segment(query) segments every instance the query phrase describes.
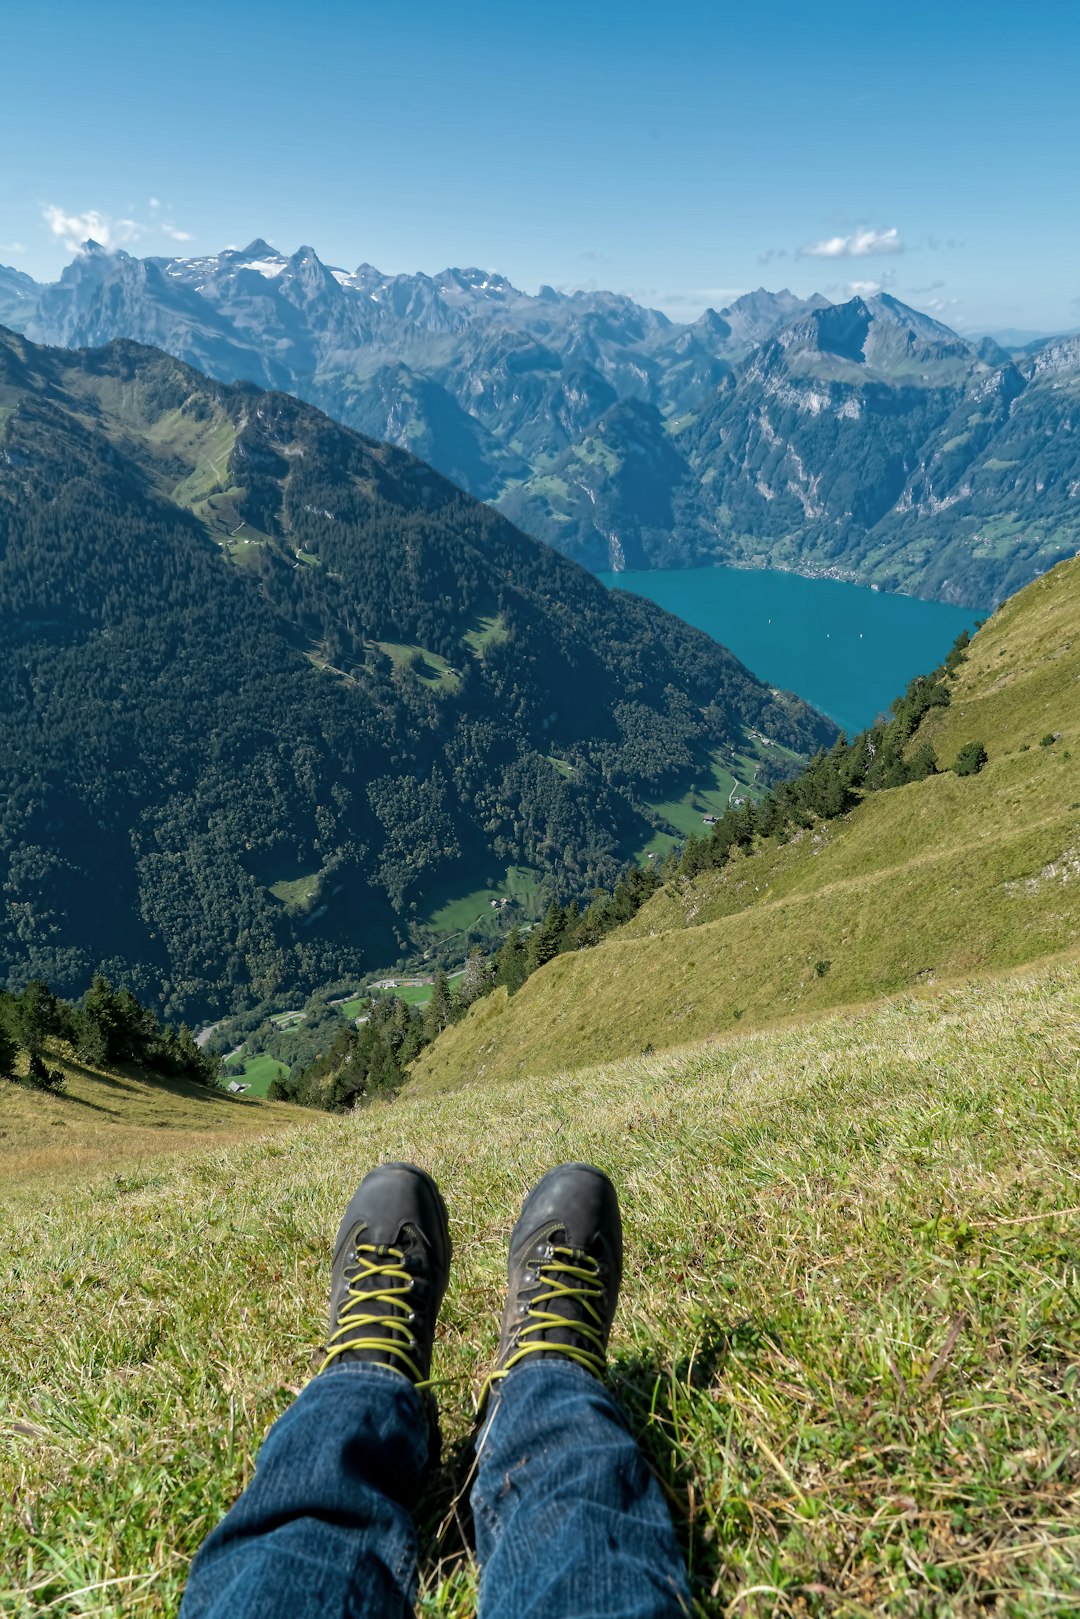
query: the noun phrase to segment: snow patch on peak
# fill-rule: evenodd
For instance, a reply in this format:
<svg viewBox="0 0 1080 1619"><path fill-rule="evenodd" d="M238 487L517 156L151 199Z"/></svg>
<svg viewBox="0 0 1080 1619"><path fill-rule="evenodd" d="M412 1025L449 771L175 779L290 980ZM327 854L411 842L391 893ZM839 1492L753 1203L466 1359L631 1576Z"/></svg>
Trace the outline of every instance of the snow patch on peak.
<svg viewBox="0 0 1080 1619"><path fill-rule="evenodd" d="M278 260L264 259L255 259L242 262L236 266L236 270L253 270L268 279L272 279L281 274L286 267L287 261L283 258Z"/></svg>

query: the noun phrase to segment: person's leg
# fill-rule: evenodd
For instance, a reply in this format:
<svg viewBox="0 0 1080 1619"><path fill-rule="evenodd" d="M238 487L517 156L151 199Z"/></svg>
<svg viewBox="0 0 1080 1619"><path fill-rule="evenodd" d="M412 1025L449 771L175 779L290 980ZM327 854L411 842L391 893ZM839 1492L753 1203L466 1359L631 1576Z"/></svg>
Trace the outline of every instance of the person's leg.
<svg viewBox="0 0 1080 1619"><path fill-rule="evenodd" d="M327 1355L320 1372L275 1424L262 1447L252 1483L200 1549L192 1566L180 1614L187 1619L401 1619L411 1613L416 1580L416 1547L411 1512L418 1496L436 1433L427 1399L435 1320L448 1281L450 1246L446 1209L432 1179L410 1165L382 1165L363 1180L342 1221L334 1260Z"/></svg>
<svg viewBox="0 0 1080 1619"><path fill-rule="evenodd" d="M686 1574L667 1507L617 1404L601 1381L621 1276L621 1227L615 1188L591 1166L565 1165L545 1176L528 1198L511 1239L508 1293L497 1360L478 1446L478 1471L472 1494L478 1558L481 1564L480 1609L483 1619L671 1619L691 1613Z"/></svg>
<svg viewBox="0 0 1080 1619"><path fill-rule="evenodd" d="M524 1364L507 1376L497 1395L480 1447L478 1471L472 1495L478 1560L481 1564L480 1609L483 1619L671 1619L691 1613L685 1570L667 1507L617 1404L598 1379L570 1361Z"/></svg>
<svg viewBox="0 0 1080 1619"><path fill-rule="evenodd" d="M194 1559L181 1610L182 1619L395 1619L412 1614L416 1553L412 1514L428 1460L430 1422L421 1397L404 1375L384 1366L347 1363L314 1378L273 1426L259 1453L255 1476L222 1522L213 1530Z"/></svg>

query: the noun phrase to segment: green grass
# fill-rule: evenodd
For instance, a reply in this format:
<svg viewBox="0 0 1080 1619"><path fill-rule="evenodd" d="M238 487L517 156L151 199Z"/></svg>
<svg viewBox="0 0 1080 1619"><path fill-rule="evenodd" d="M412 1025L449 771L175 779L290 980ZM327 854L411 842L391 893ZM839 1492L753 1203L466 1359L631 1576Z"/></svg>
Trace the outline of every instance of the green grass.
<svg viewBox="0 0 1080 1619"><path fill-rule="evenodd" d="M501 614L479 616L472 627L464 633L462 639L475 655L480 656L488 646L499 644L507 639L509 633Z"/></svg>
<svg viewBox="0 0 1080 1619"><path fill-rule="evenodd" d="M368 997L362 996L344 1003L337 1007L338 1012L346 1019L353 1020L367 1011Z"/></svg>
<svg viewBox="0 0 1080 1619"><path fill-rule="evenodd" d="M701 836L709 832L703 821L706 815L721 816L731 800L738 797L760 798L764 790L755 782L760 757L778 754L791 761L793 769L798 767L797 755L775 745L770 749L750 739L744 750L730 758L717 750L690 775L683 793L665 799L648 801L648 807L670 824L677 831L657 830L633 854L640 861L651 855L662 856L672 848L681 846L691 834Z"/></svg>
<svg viewBox="0 0 1080 1619"><path fill-rule="evenodd" d="M224 489L228 473L228 463L236 442L236 427L229 418L223 415L199 440L193 469L171 490L171 497L177 504L193 508ZM163 418L153 441L168 446L167 419ZM166 430L166 438L162 440L161 433Z"/></svg>
<svg viewBox="0 0 1080 1619"><path fill-rule="evenodd" d="M1075 1301L1080 1160L1080 968L1074 963L773 1032L735 1037L585 1072L543 1069L543 1106L522 1117L520 1077L485 1077L441 1095L424 1086L345 1119L312 1118L285 1136L156 1161L75 1184L65 1174L13 1202L0 1252L0 1473L4 1615L175 1616L190 1557L249 1477L262 1435L307 1378L322 1331L333 1234L346 1198L373 1163L412 1159L436 1174L447 1198L457 1253L435 1351L446 1455L421 1508L422 1615L458 1619L475 1614L476 1570L447 1504L466 1481L473 1396L495 1350L508 1233L526 1189L549 1164L572 1157L599 1161L618 1181L626 1225L626 1276L613 1339L612 1382L669 1498L703 1616L1054 1616L1080 1606L1080 1506L1075 1459L1080 1320ZM66 1104L25 1096L44 1114Z"/></svg>
<svg viewBox="0 0 1080 1619"><path fill-rule="evenodd" d="M235 1059L226 1063L224 1077L226 1081L235 1080L246 1083L252 1096L263 1098L267 1096L271 1082L287 1072L286 1066L264 1053L245 1060Z"/></svg>
<svg viewBox="0 0 1080 1619"><path fill-rule="evenodd" d="M404 983L395 988L373 991L377 995L396 998L412 1005L424 1005L431 999L432 989L432 984L409 985Z"/></svg>
<svg viewBox="0 0 1080 1619"><path fill-rule="evenodd" d="M407 669L425 684L435 689L443 688L456 689L460 676L440 655L414 644L409 644L381 641L376 644L382 652L391 658L396 667Z"/></svg>
<svg viewBox="0 0 1080 1619"><path fill-rule="evenodd" d="M433 887L426 898L426 908L421 921L421 927L443 937L472 928L479 922L489 922L497 915L490 906L493 898L509 895L515 902L512 912L515 921L530 920L539 914L538 875L527 868L514 865L507 867L491 887L478 885L463 892L450 880Z"/></svg>
<svg viewBox="0 0 1080 1619"><path fill-rule="evenodd" d="M268 891L284 905L294 907L302 906L313 898L318 891L321 873L317 871L289 880L278 880L267 885Z"/></svg>
<svg viewBox="0 0 1080 1619"><path fill-rule="evenodd" d="M26 1189L31 1195L57 1181L83 1181L118 1164L128 1167L156 1160L163 1154L242 1139L296 1124L296 1110L274 1104L262 1104L176 1079L157 1079L133 1068L91 1069L70 1055L53 1053L48 1061L65 1072L65 1090L57 1095L35 1093L0 1080L0 1194ZM0 1575L0 1608L3 1612L3 1583Z"/></svg>

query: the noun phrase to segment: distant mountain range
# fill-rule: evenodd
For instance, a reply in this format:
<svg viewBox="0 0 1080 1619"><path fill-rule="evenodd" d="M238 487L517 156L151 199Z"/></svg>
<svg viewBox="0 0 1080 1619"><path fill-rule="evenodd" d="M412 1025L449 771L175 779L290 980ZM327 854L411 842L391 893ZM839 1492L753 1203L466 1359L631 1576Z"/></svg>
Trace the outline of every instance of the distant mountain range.
<svg viewBox="0 0 1080 1619"><path fill-rule="evenodd" d="M500 275L470 268L390 277L364 263L352 272L326 266L309 246L287 256L258 240L207 258L138 258L89 243L52 285L0 267L0 322L44 343L83 348L123 337L158 346L222 381L246 380L288 391L374 438L408 449L542 539L594 569L679 566L724 561L825 573L977 607L990 605L1080 546L1080 335L1009 348L989 337L972 342L885 293L841 303L759 290L684 326L611 291L522 293Z"/></svg>
<svg viewBox="0 0 1080 1619"><path fill-rule="evenodd" d="M79 994L98 967L179 1015L220 1010L390 963L455 933L459 954L478 911L491 918L484 884L570 898L607 884L655 832L675 833L664 808L724 759L754 755L764 782L835 739L837 728L798 699L766 687L712 639L638 597L608 589L398 448L370 442L288 395L214 382L159 351L121 342L83 353L42 348L0 329L0 984L40 975L65 993ZM452 925L438 920L444 904L480 892Z"/></svg>

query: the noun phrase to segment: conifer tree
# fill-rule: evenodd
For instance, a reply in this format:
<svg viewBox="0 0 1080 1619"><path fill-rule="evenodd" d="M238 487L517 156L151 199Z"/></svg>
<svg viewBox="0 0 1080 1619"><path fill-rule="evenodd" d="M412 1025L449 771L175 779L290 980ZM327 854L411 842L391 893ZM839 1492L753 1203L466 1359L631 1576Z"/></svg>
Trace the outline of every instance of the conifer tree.
<svg viewBox="0 0 1080 1619"><path fill-rule="evenodd" d="M18 1044L4 1023L0 1021L0 1079L14 1079L14 1067L18 1049Z"/></svg>
<svg viewBox="0 0 1080 1619"><path fill-rule="evenodd" d="M452 1002L446 972L440 967L435 974L432 993L425 1016L425 1030L429 1039L434 1039L452 1020Z"/></svg>
<svg viewBox="0 0 1080 1619"><path fill-rule="evenodd" d="M510 931L495 959L495 981L497 985L506 987L509 995L513 995L523 984L527 975L525 960L525 950L516 924Z"/></svg>
<svg viewBox="0 0 1080 1619"><path fill-rule="evenodd" d="M557 901L552 901L542 921L532 929L526 951L526 971L528 975L551 960L559 951L564 929L564 913Z"/></svg>

